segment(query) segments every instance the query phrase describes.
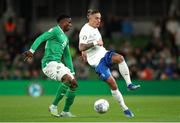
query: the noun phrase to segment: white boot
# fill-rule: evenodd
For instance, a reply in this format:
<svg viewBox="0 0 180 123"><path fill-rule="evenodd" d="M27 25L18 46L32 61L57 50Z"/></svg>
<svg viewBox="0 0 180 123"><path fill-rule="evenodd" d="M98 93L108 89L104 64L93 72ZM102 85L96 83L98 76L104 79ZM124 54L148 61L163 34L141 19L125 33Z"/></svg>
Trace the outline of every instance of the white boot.
<svg viewBox="0 0 180 123"><path fill-rule="evenodd" d="M59 117L60 116L58 112L57 106L53 105L50 105L49 108L49 112L50 112L52 116Z"/></svg>
<svg viewBox="0 0 180 123"><path fill-rule="evenodd" d="M60 114L60 117L77 117L74 115L70 112L66 112L62 111Z"/></svg>

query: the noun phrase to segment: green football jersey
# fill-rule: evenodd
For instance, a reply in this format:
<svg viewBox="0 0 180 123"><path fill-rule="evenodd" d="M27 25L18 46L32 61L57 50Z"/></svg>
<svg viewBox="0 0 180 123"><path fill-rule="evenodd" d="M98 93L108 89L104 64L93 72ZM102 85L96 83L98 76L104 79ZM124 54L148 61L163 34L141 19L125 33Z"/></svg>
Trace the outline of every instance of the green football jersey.
<svg viewBox="0 0 180 123"><path fill-rule="evenodd" d="M42 42L46 41L45 50L44 55L41 62L42 62L42 68L43 68L51 61L55 61L59 63L62 62L62 58L63 58L65 65L70 69L72 73L74 73L74 69L73 67L72 60L69 47L69 42L68 38L65 33L64 33L60 27L61 26L56 26L52 28L49 31L45 32L42 34L37 38L36 39L32 45L30 50L31 52L35 52L38 47Z"/></svg>

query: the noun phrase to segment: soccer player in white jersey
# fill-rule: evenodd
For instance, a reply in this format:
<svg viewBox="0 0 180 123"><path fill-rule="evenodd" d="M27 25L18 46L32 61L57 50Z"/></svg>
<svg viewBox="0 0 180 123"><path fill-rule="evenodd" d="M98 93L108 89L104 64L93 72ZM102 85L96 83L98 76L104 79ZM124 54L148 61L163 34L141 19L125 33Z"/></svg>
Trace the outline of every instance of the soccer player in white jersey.
<svg viewBox="0 0 180 123"><path fill-rule="evenodd" d="M135 90L137 89L141 86L139 85L132 84L130 77L129 70L127 65L122 55L119 54L114 52L115 51L110 51L106 50L103 46L103 41L100 33L98 29L100 25L101 21L101 15L99 11L97 10L88 10L87 16L88 20L88 24L87 22L82 28L79 35L79 49L82 53L83 58L88 62L90 66L94 67L96 72L102 80L106 82L110 88L111 90L112 95L119 103L123 110L125 115L128 117L134 117L134 115L131 110L127 107L125 103L121 93L118 88L115 80L111 74L110 69L113 63L114 64L118 64L119 68L119 70L121 74L125 80L128 88L130 90Z"/></svg>

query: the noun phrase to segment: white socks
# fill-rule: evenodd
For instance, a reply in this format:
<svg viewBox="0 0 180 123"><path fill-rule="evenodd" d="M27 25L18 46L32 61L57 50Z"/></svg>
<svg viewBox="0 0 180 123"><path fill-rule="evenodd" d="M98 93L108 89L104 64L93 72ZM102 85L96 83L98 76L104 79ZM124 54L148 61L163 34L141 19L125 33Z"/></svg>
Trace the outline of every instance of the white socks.
<svg viewBox="0 0 180 123"><path fill-rule="evenodd" d="M129 69L125 61L122 62L118 64L119 68L119 71L126 82L127 86L130 84L131 84L130 73L129 74Z"/></svg>
<svg viewBox="0 0 180 123"><path fill-rule="evenodd" d="M122 96L122 95L118 89L116 90L111 90L112 96L117 100L121 107L122 107L123 111L127 110L128 108L125 104L124 100Z"/></svg>

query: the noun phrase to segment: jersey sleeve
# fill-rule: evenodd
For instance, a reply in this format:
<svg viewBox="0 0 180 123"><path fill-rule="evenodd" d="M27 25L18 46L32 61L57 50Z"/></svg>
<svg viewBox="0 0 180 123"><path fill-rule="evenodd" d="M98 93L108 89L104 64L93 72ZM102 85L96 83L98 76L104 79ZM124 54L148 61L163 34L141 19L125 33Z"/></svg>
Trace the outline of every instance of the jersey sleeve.
<svg viewBox="0 0 180 123"><path fill-rule="evenodd" d="M79 43L87 44L89 39L89 35L86 31L82 30L79 35Z"/></svg>
<svg viewBox="0 0 180 123"><path fill-rule="evenodd" d="M47 32L45 32L38 37L36 39L31 46L30 50L33 54L35 52L38 47L42 42L46 41L52 37L54 35L49 31Z"/></svg>
<svg viewBox="0 0 180 123"><path fill-rule="evenodd" d="M94 32L89 32L92 30L88 31L90 30L83 30L80 32L79 39L80 40L79 43L81 43L85 44L92 43L94 41L98 41L103 38L100 37L97 38L97 36L94 35ZM95 34L99 36L98 32L95 32L97 33Z"/></svg>
<svg viewBox="0 0 180 123"><path fill-rule="evenodd" d="M64 50L63 58L64 58L65 65L70 69L71 73L75 74L74 67L72 61L72 57L71 57L69 45L67 45Z"/></svg>

